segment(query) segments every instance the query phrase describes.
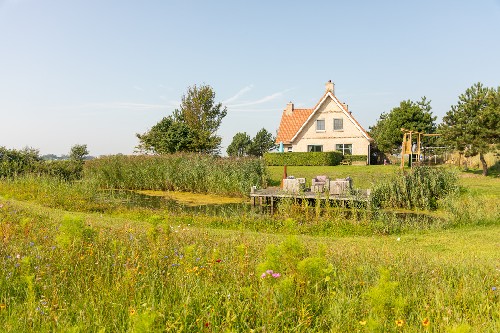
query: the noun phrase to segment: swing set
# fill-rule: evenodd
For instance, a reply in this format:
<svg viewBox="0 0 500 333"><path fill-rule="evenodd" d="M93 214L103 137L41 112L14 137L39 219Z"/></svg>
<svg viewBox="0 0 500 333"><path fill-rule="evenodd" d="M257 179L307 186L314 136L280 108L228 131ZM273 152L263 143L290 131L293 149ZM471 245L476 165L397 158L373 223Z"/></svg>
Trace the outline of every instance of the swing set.
<svg viewBox="0 0 500 333"><path fill-rule="evenodd" d="M405 155L409 155L409 163L410 167L417 166L421 165L421 153L422 149L426 149L421 147L422 143L422 138L425 137L440 136L440 134L429 134L422 132L415 131L409 130L403 128L400 130L404 133L403 138L401 154L401 169L405 168L404 167ZM440 147L432 147L435 148L442 148ZM416 142L414 143L415 138Z"/></svg>

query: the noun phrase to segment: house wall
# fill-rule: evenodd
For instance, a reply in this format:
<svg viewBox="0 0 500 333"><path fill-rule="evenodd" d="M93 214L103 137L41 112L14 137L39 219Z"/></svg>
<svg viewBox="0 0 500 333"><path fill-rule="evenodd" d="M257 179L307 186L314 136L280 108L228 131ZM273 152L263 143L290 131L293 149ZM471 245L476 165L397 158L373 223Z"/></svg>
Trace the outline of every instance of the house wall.
<svg viewBox="0 0 500 333"><path fill-rule="evenodd" d="M332 98L328 96L326 101L322 104L320 108L306 126L298 135L292 144L293 152L306 152L308 145L323 145L323 151L332 151L336 150L336 144L352 144L353 151L352 152L353 155L369 155L369 141L363 135L353 122L349 118L346 114ZM343 130L339 131L334 131L333 127L334 122L334 118L343 118ZM316 131L316 119L325 119L325 131Z"/></svg>

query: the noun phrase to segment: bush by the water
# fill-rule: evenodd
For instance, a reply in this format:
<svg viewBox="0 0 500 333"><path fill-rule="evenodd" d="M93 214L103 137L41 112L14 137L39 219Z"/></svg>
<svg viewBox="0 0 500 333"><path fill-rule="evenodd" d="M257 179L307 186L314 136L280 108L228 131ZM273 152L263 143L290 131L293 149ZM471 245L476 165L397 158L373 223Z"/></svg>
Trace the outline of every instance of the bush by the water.
<svg viewBox="0 0 500 333"><path fill-rule="evenodd" d="M386 180L377 184L372 191L372 203L373 207L415 209L413 208L426 209L436 209L438 204L438 200L443 198L449 194L456 192L458 188L457 184L458 180L456 173L442 168L421 167L417 167L406 173L398 173Z"/></svg>
<svg viewBox="0 0 500 333"><path fill-rule="evenodd" d="M36 171L41 163L41 158L40 158L37 150L29 148L27 148L20 150L12 149L8 149L4 147L0 147L0 178L14 177L15 176L27 173L31 173Z"/></svg>
<svg viewBox="0 0 500 333"><path fill-rule="evenodd" d="M81 179L83 171L83 161L71 160L43 161L39 154L38 150L30 148L25 148L21 150L12 149L8 149L4 147L0 147L0 178L12 178L31 174L52 176L67 181L69 181Z"/></svg>
<svg viewBox="0 0 500 333"><path fill-rule="evenodd" d="M103 157L86 162L84 172L86 180L94 181L98 187L112 189L145 190L168 190L235 195L244 195L248 194L252 186L262 187L267 177L264 163L260 159L248 158L222 158L210 155L196 154L172 154L174 155L140 156L128 156L118 155Z"/></svg>
<svg viewBox="0 0 500 333"><path fill-rule="evenodd" d="M342 153L335 151L331 152L298 152L276 153L265 153L264 156L267 165L272 166L280 166L284 165L291 166L330 166L339 165L343 158Z"/></svg>

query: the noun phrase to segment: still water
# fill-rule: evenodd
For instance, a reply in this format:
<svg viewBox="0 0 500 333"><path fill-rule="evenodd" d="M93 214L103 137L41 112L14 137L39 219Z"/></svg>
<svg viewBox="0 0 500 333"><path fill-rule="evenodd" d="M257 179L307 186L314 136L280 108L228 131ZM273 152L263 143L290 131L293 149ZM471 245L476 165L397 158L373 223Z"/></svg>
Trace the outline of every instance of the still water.
<svg viewBox="0 0 500 333"><path fill-rule="evenodd" d="M270 210L266 207L262 208L258 206L254 207L249 200L238 203L229 203L217 204L200 202L187 204L173 199L167 196L149 195L132 191L118 190L102 191L99 199L103 201L107 201L130 208L136 207L163 210L165 209L172 212L186 213L195 215L200 214L211 216L238 216L246 213L265 214L269 214ZM422 213L393 211L366 211L363 209L337 209L337 213L346 219L355 220L363 220L361 219L392 221L392 223L399 223L406 224L410 223L431 224L437 221L437 217ZM315 207L308 208L311 217L315 216ZM327 214L326 210L322 210L321 215ZM275 209L276 213L280 209Z"/></svg>

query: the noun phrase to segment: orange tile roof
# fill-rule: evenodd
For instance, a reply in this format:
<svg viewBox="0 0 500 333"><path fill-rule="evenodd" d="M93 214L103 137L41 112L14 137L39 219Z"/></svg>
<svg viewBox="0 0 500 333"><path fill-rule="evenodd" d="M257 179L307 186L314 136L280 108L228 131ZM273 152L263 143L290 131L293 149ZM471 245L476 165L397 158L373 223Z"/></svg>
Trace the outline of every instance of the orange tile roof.
<svg viewBox="0 0 500 333"><path fill-rule="evenodd" d="M281 142L285 143L289 143L290 141L312 113L314 109L294 109L291 115L287 115L285 109L283 112L278 132L276 139L276 144Z"/></svg>
<svg viewBox="0 0 500 333"><path fill-rule="evenodd" d="M331 93L327 91L317 103L314 108L310 109L293 109L292 114L287 116L285 109L283 112L278 132L276 139L276 143L290 143L302 126L307 120L312 113L319 107L324 100L329 94L335 99L345 112L354 122L368 139L368 140L372 141L373 140L363 127L359 123L352 115L348 110L347 106L339 101L337 97Z"/></svg>

